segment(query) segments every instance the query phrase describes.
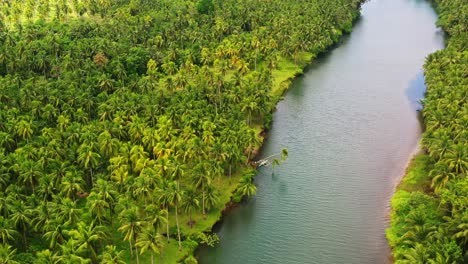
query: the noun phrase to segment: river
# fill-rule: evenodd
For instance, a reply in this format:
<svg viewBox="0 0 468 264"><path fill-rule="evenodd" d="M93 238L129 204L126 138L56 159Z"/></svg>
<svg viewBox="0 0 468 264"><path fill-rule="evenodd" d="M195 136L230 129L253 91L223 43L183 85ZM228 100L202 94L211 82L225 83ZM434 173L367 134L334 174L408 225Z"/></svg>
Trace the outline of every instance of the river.
<svg viewBox="0 0 468 264"><path fill-rule="evenodd" d="M422 68L426 55L444 47L443 33L435 26L437 15L428 2L423 0L373 0L363 5L362 15L351 34L343 39L339 45L308 68L303 76L297 79L275 112L273 125L262 152L265 157L284 148L289 149L289 159L273 172L272 168L260 168L255 181L258 187L257 195L228 214L216 229L221 241L215 248L203 248L197 253L201 264L238 264L261 263L301 264L308 263L326 264L349 263L388 263L390 252L384 233L388 224L389 202L395 186L400 179L411 156L416 150L421 131L417 110L425 89Z"/></svg>

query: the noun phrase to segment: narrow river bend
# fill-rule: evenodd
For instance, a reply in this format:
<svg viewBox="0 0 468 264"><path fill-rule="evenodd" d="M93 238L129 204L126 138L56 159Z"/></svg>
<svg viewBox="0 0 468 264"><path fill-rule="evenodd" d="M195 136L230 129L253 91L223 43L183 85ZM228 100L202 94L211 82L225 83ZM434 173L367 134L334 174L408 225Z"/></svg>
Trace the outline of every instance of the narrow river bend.
<svg viewBox="0 0 468 264"><path fill-rule="evenodd" d="M384 232L388 222L389 201L395 185L400 178L411 155L416 150L421 131L417 115L418 102L424 91L422 68L425 57L432 52L443 47L443 35L435 26L437 16L427 0L372 0L363 6L362 15L350 36L346 37L341 44L307 70L304 76L296 80L283 101L279 103L272 128L263 150L264 156L280 152L285 146L289 151L289 159L275 170L274 176L270 167L260 169L256 178L258 189L257 195L228 215L217 231L221 241L215 248L204 248L199 251L200 264L232 264L269 263L293 264L386 263L390 254Z"/></svg>

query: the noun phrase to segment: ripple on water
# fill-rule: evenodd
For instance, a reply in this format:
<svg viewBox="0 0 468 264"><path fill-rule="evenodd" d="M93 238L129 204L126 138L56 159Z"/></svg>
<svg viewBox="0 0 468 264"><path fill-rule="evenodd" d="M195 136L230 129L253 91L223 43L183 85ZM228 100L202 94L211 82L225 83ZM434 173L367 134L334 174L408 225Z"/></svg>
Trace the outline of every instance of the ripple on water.
<svg viewBox="0 0 468 264"><path fill-rule="evenodd" d="M287 162L276 168L273 176L271 168L261 168L255 181L258 186L257 196L235 210L226 217L219 231L220 245L213 249L202 249L199 255L201 263L244 264L255 263L279 263L283 264L306 263L388 263L388 248L383 231L387 225L388 201L392 193L395 181L403 172L409 158L415 149L420 135L420 128L413 102L421 97L421 68L425 58L430 52L443 47L443 40L435 26L436 15L426 1L410 0L375 0L367 3L363 9L363 17L356 25L351 36L308 71L297 81L275 113L273 125L263 151L264 156L279 152L286 146L290 154Z"/></svg>

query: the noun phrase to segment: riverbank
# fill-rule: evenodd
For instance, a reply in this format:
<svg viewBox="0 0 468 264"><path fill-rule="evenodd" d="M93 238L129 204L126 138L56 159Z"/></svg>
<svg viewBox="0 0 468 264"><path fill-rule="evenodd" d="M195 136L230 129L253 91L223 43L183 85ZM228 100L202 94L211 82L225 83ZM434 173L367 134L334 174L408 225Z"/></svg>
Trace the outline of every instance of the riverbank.
<svg viewBox="0 0 468 264"><path fill-rule="evenodd" d="M355 26L351 35L337 48L319 60L296 81L283 100L278 104L273 123L263 150L265 157L287 146L290 151L290 159L273 173L270 168L259 169L257 180L258 195L232 212L216 230L222 240L215 249L203 248L199 251L200 263L249 263L253 262L296 263L386 263L390 249L383 233L388 225L388 200L394 192L395 181L402 176L421 136L421 129L414 103L422 97L414 92L424 90L421 66L428 54L444 47L442 35L435 26L437 15L427 2L382 0L369 2L363 7L362 18Z"/></svg>
<svg viewBox="0 0 468 264"><path fill-rule="evenodd" d="M391 221L386 233L395 263L411 262L464 263L468 262L467 246L468 202L468 167L467 107L468 80L464 74L468 68L467 35L468 21L465 15L468 5L467 1L449 1L435 0L434 5L439 17L438 25L448 34L447 48L430 55L424 65L427 89L423 112L423 120L425 131L422 136L421 145L425 153L416 155L391 200Z"/></svg>
<svg viewBox="0 0 468 264"><path fill-rule="evenodd" d="M260 154L264 141L268 135L268 131L272 120L271 115L275 109L276 104L282 100L283 96L291 86L293 81L299 76L301 76L306 68L311 65L316 57L328 52L339 43L343 35L351 33L352 27L359 17L360 11L356 10L352 16L352 20L342 24L340 28L333 31L335 35L330 38L334 41L324 48L317 55L309 52L302 52L297 56L296 61L289 60L283 57L278 58L278 67L272 72L273 80L273 87L271 91L272 103L272 108L270 111L270 115L261 120L254 125L257 130L257 134L260 143L256 148L255 153ZM211 218L207 222L199 218L200 221L205 222L204 227L192 231L196 232L209 233L213 232L214 227L222 223L224 217L241 202L244 197L234 197L237 190L237 183L245 172L251 169L249 165L240 170L238 174L234 176L229 182L227 189L230 196L223 196L223 206L213 209L210 213ZM188 257L185 254L193 255L196 250L196 246L189 251L179 255L179 257L171 258L180 260Z"/></svg>

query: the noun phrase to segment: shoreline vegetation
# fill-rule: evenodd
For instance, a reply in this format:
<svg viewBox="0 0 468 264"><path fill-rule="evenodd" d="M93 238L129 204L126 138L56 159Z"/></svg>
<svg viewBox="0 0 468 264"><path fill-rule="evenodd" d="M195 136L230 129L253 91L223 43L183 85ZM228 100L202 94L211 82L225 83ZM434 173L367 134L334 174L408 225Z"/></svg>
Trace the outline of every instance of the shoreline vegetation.
<svg viewBox="0 0 468 264"><path fill-rule="evenodd" d="M421 140L421 152L414 157L407 169L406 173L391 200L390 226L385 232L392 250L394 263L468 263L468 129L468 16L468 2L461 0L434 0L433 4L439 16L438 24L447 34L446 48L429 55L424 66L427 90L423 105L422 115L425 130Z"/></svg>
<svg viewBox="0 0 468 264"><path fill-rule="evenodd" d="M338 42L343 34L351 31L353 22L358 18L363 0L279 1L200 0L114 1L77 0L69 1L48 0L44 1L9 1L0 3L0 197L0 261L7 263L197 263L193 253L199 244L214 245L218 239L210 231L231 201L238 202L244 197L254 195L256 190L253 180L256 172L249 163L258 153L263 141L262 134L269 128L274 108L295 77L320 54Z"/></svg>

